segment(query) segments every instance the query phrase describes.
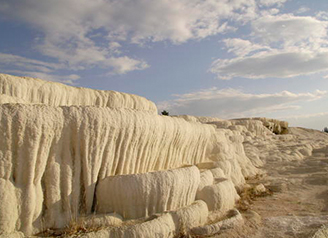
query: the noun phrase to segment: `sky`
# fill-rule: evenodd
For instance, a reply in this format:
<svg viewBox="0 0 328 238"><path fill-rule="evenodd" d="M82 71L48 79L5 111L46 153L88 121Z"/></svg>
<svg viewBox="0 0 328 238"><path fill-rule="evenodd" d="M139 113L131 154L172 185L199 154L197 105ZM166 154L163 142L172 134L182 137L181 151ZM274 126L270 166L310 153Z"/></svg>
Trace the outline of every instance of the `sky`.
<svg viewBox="0 0 328 238"><path fill-rule="evenodd" d="M265 117L287 120L291 126L298 126L322 130L328 123L328 0L147 0L0 0L0 72L13 75L34 77L75 86L104 90L112 90L140 95L156 103L160 112L165 109L172 115L182 114L217 117L224 119L246 117Z"/></svg>

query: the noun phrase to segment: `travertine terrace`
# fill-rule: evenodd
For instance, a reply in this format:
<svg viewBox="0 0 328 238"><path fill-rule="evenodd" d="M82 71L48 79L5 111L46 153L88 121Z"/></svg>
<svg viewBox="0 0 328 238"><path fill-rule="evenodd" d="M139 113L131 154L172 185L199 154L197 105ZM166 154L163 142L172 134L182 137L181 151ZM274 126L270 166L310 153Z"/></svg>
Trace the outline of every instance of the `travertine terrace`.
<svg viewBox="0 0 328 238"><path fill-rule="evenodd" d="M67 86L57 83L22 77L0 74L0 183L0 237L20 237L40 234L46 231L65 228L73 223L89 227L98 226L97 231L91 229L81 236L87 237L174 237L181 234L200 235L213 235L219 233L221 229L243 223L243 218L238 210L233 210L241 192L245 186L246 180L264 173L262 167L268 160L281 161L299 161L312 154L313 149L326 148L328 138L311 144L297 143L296 136L288 133L288 123L264 118L225 120L214 118L184 116L170 117L157 115L156 105L143 97L110 91L101 91Z"/></svg>

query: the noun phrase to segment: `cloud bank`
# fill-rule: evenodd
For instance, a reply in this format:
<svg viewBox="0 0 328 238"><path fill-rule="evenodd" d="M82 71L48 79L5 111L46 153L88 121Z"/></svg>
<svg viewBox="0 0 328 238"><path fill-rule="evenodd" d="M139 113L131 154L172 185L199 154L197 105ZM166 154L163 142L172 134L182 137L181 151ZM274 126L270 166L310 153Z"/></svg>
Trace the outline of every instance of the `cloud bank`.
<svg viewBox="0 0 328 238"><path fill-rule="evenodd" d="M317 100L322 98L328 95L328 91L322 91L318 90L312 93L294 93L286 91L270 94L258 94L246 93L239 90L229 88L227 89L219 89L214 87L212 88L187 94L175 95L176 99L170 101L166 101L158 103L159 110L167 110L172 114L183 115L183 114L199 116L210 116L228 119L230 118L258 116L262 114L286 110L300 109L298 103L303 102Z"/></svg>
<svg viewBox="0 0 328 238"><path fill-rule="evenodd" d="M250 18L255 15L256 7L256 0L220 1L186 0L96 0L92 1L86 0L31 0L27 1L15 0L2 0L0 7L1 18L23 22L40 33L35 46L40 53L57 61L67 69L80 70L97 67L107 69L111 69L109 74L123 74L136 70L143 70L149 67L148 63L126 53L122 43L143 45L153 42L168 41L174 44L180 44L192 39L202 39L231 29L227 21ZM28 68L31 60L27 58L24 67Z"/></svg>
<svg viewBox="0 0 328 238"><path fill-rule="evenodd" d="M147 69L152 64L128 51L129 47L143 46L163 41L178 45L191 40L201 40L208 37L246 28L247 32L241 37L237 33L233 39L228 37L220 41L231 56L226 58L221 57L214 60L208 70L221 79L242 78L256 79L261 78L286 78L328 71L328 43L327 34L328 18L326 12L318 12L316 16L300 16L292 14L280 14L280 10L287 0L239 0L227 1L215 0L211 1L197 0L88 0L31 0L27 1L15 0L2 0L0 7L1 19L14 20L35 30L38 34L34 47L40 54L52 60L52 65L17 55L12 55L6 59L0 56L0 65L10 65L12 70L21 70L53 75L59 70L73 70L76 75L80 71L96 68L107 71L107 75L118 74L125 74L132 71ZM294 14L307 12L308 8L302 7Z"/></svg>
<svg viewBox="0 0 328 238"><path fill-rule="evenodd" d="M223 41L228 52L232 53L233 57L226 59L216 59L211 66L210 71L222 79L229 79L237 77L241 77L254 79L261 78L286 78L328 71L328 46L327 31L328 21L318 19L314 17L304 16L295 16L291 14L273 15L264 15L252 21L251 24L252 31L248 38L250 39L238 39L240 38L226 39Z"/></svg>

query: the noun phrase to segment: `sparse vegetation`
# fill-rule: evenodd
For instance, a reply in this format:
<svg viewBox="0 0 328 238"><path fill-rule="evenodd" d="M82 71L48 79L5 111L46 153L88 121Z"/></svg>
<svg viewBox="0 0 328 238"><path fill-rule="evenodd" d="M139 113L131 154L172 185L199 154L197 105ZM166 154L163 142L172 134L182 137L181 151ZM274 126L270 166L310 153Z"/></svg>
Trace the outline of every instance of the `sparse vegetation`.
<svg viewBox="0 0 328 238"><path fill-rule="evenodd" d="M241 211L245 211L249 210L251 205L256 198L258 197L262 197L269 196L273 194L270 190L266 189L265 191L257 191L256 186L257 185L253 185L251 186L245 186L243 190L239 195L240 195L240 199L237 203L237 209Z"/></svg>
<svg viewBox="0 0 328 238"><path fill-rule="evenodd" d="M66 237L70 236L77 237L81 236L84 234L98 231L102 229L109 228L109 226L103 226L95 223L94 224L92 219L91 218L91 222L87 223L86 221L81 220L77 221L76 219L73 219L67 226L63 228L51 228L47 229L44 231L37 234L37 236L42 237Z"/></svg>
<svg viewBox="0 0 328 238"><path fill-rule="evenodd" d="M164 110L160 113L164 116L169 116L169 112L165 110Z"/></svg>

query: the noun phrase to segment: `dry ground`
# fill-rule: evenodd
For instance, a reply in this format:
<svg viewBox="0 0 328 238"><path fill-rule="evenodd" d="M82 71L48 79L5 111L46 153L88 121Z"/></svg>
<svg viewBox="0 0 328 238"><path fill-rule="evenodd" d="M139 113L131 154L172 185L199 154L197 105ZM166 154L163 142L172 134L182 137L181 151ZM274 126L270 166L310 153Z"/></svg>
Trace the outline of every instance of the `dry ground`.
<svg viewBox="0 0 328 238"><path fill-rule="evenodd" d="M263 169L267 174L264 178L248 181L254 184L261 183L274 192L271 196L261 197L256 198L249 207L251 211L245 212L244 217L246 218L245 225L225 232L214 237L250 237L258 238L262 237L271 238L303 238L312 237L317 230L325 224L328 225L328 147L325 146L328 136L323 133L315 131L296 128L290 132L298 136L299 142L306 143L318 143L318 148L313 151L313 155L307 157L302 161L276 162L268 160Z"/></svg>

